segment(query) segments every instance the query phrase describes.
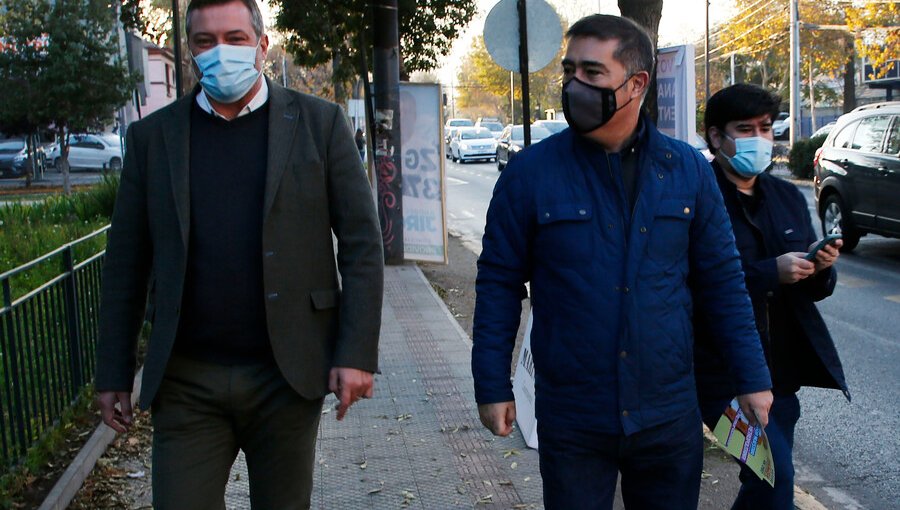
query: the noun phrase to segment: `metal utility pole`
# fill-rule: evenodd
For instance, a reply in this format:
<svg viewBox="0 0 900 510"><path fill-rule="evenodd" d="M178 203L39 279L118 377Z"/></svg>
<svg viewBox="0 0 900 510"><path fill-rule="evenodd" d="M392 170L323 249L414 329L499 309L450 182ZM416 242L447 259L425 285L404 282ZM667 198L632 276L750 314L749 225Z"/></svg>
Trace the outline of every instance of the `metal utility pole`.
<svg viewBox="0 0 900 510"><path fill-rule="evenodd" d="M182 57L181 36L180 2L180 0L172 0L172 9L174 37L174 47L175 73L176 98L182 97L183 93Z"/></svg>
<svg viewBox="0 0 900 510"><path fill-rule="evenodd" d="M514 117L514 73L510 70L510 119L509 124L515 124Z"/></svg>
<svg viewBox="0 0 900 510"><path fill-rule="evenodd" d="M524 145L529 146L531 142L530 123L529 80L527 36L526 0L517 0L517 8L519 20L519 69L521 76L521 82L523 110L523 123Z"/></svg>
<svg viewBox="0 0 900 510"><path fill-rule="evenodd" d="M399 55L398 0L377 0L374 5L374 71L373 76L375 107L375 169L379 217L381 223L385 262L389 264L401 264L404 258L402 197L401 152L399 89Z"/></svg>
<svg viewBox="0 0 900 510"><path fill-rule="evenodd" d="M709 26L709 16L710 0L705 0L705 35L704 58L705 80L705 93L704 100L708 102L710 94L710 71L709 67L710 63L709 58L709 41L710 37Z"/></svg>
<svg viewBox="0 0 900 510"><path fill-rule="evenodd" d="M790 72L789 80L790 92L790 111L789 144L792 146L799 137L800 133L800 73L799 50L799 13L798 0L790 0Z"/></svg>

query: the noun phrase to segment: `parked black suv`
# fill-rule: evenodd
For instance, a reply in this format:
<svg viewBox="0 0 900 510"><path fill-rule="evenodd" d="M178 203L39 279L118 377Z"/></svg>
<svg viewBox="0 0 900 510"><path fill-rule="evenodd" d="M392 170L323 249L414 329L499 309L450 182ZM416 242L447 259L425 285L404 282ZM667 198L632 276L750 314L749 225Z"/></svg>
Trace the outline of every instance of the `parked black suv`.
<svg viewBox="0 0 900 510"><path fill-rule="evenodd" d="M821 148L816 152L814 181L818 214L822 220L824 233L839 232L843 234L843 251L849 251L855 248L861 236L871 233L900 238L900 102L886 102L862 106L840 117Z"/></svg>

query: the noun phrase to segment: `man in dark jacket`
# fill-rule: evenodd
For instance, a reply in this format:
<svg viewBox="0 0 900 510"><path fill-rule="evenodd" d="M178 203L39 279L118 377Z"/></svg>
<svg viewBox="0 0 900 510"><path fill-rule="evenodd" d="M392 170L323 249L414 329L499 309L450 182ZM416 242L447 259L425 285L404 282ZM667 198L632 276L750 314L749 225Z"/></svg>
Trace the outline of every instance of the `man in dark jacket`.
<svg viewBox="0 0 900 510"><path fill-rule="evenodd" d="M849 396L838 356L830 335L814 303L831 295L838 275L832 266L839 255L840 241L817 252L813 261L803 258L817 243L806 201L796 186L763 172L770 166L773 141L772 123L779 111L780 98L754 85L738 84L720 91L710 98L706 112L706 138L715 157L713 165L733 228L761 340L773 381L774 400L766 429L775 460L775 483L774 488L744 467L741 472L742 487L733 508L793 509L793 467L791 458L794 428L801 410L796 393L802 385L841 389ZM730 380L715 342L717 333L711 326L709 318L702 310L696 317L695 367L698 393L704 420L712 428L732 397L738 392Z"/></svg>
<svg viewBox="0 0 900 510"><path fill-rule="evenodd" d="M624 501L631 508L697 508L702 458L702 441L692 367L691 307L696 306L712 316L718 346L725 352L744 409L765 423L771 398L769 375L755 329L731 228L709 164L690 146L662 135L640 111L653 68L655 50L647 33L629 19L597 14L580 20L569 29L561 99L570 128L523 151L501 175L490 204L478 272L472 360L476 397L482 422L496 435L509 435L516 414L509 369L527 281L531 284L534 319L531 339L535 370L536 407L545 508L552 509L611 508L619 471ZM693 301L686 280L692 274L700 290Z"/></svg>
<svg viewBox="0 0 900 510"><path fill-rule="evenodd" d="M191 0L186 13L186 33L200 83L193 93L129 126L124 164L110 231L103 278L96 383L103 422L122 433L132 424L131 398L137 343L151 281L155 306L142 379L141 406L151 410L153 426L153 503L155 510L224 508L224 493L231 466L240 449L246 454L252 508L309 509L317 431L324 397L330 390L339 397L338 420L357 399L371 397L377 358L383 279L383 254L375 205L344 114L338 105L281 87L262 76L268 42L256 0Z"/></svg>

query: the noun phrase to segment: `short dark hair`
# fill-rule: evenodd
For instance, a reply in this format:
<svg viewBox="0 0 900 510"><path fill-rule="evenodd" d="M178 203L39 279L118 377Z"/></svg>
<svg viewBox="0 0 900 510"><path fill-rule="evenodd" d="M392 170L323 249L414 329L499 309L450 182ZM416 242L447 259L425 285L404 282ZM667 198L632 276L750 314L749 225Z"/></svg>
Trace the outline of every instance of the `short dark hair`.
<svg viewBox="0 0 900 510"><path fill-rule="evenodd" d="M566 34L567 39L578 37L592 37L602 41L617 40L619 44L612 57L621 62L630 76L643 70L652 75L655 59L655 49L651 38L644 28L628 18L610 15L594 14L580 19L570 27Z"/></svg>
<svg viewBox="0 0 900 510"><path fill-rule="evenodd" d="M768 114L773 122L776 119L780 110L781 98L775 94L754 84L739 83L720 90L711 96L707 102L704 120L705 132L705 137L710 151L715 155L716 149L712 146L709 134L709 128L716 127L719 131L724 132L726 124L733 121L749 119Z"/></svg>
<svg viewBox="0 0 900 510"><path fill-rule="evenodd" d="M191 0L186 10L185 17L185 31L189 38L191 31L191 15L195 10L217 5L222 5L234 2L240 2L249 10L251 17L251 23L258 40L264 34L264 24L261 12L256 0Z"/></svg>

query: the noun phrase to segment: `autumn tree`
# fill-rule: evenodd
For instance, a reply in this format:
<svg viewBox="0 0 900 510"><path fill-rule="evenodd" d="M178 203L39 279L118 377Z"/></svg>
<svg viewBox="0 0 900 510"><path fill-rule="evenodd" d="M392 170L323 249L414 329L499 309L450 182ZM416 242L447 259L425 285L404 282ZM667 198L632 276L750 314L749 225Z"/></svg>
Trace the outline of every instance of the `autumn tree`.
<svg viewBox="0 0 900 510"><path fill-rule="evenodd" d="M372 16L365 0L269 0L271 5L278 10L275 26L286 34L285 46L299 64L308 68L330 63L335 101L343 103L346 98L346 84L360 72L358 51L362 48L361 36L371 44ZM448 54L453 42L475 14L475 0L398 0L398 17L400 32L401 72L405 77L412 72L437 68L439 59Z"/></svg>
<svg viewBox="0 0 900 510"><path fill-rule="evenodd" d="M483 116L495 116L507 119L513 118L510 108L509 94L510 90L510 72L502 68L493 61L484 44L483 37L476 37L468 54L464 58L457 78L458 88L458 109L472 117ZM538 111L552 108L562 111L560 102L562 70L561 60L564 55L564 48L560 48L557 54L549 64L542 69L529 75L530 101L533 108ZM514 98L520 108L522 96L520 74L514 72ZM521 124L522 114L518 109L515 113L515 121Z"/></svg>
<svg viewBox="0 0 900 510"><path fill-rule="evenodd" d="M856 4L843 0L821 0L799 2L801 64L804 76L844 77L844 108L846 112L855 106L855 62L859 56L865 56L874 63L883 63L900 52L898 26L900 22L900 6L896 3L873 1ZM776 90L785 98L789 97L790 33L789 0L737 0L737 15L714 32L713 60L721 61L733 54L740 55L742 72L745 80ZM820 84L814 87L813 98L826 98L832 91ZM802 93L809 98L808 82Z"/></svg>

